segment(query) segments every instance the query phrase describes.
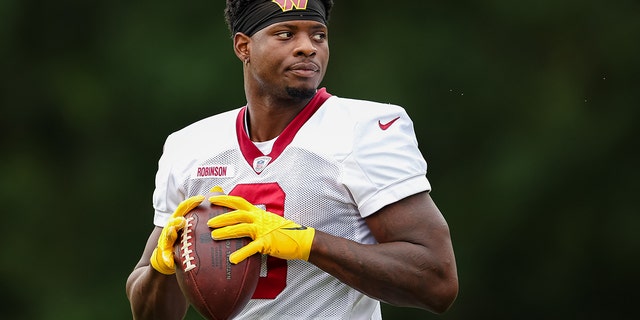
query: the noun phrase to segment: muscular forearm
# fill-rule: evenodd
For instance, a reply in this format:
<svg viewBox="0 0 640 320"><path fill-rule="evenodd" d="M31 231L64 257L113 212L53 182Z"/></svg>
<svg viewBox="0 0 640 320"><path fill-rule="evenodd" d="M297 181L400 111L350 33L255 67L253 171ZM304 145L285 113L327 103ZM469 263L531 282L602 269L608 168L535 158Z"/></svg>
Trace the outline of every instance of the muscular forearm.
<svg viewBox="0 0 640 320"><path fill-rule="evenodd" d="M348 285L376 299L394 305L416 307L439 313L446 311L453 301L457 293L457 278L451 265L455 261L441 261L437 254L420 245L407 242L394 242L372 245L364 245L345 239L333 236L317 231L309 261Z"/></svg>
<svg viewBox="0 0 640 320"><path fill-rule="evenodd" d="M154 270L149 266L142 266L137 268L132 272L127 281L127 295L130 302L133 315L133 319L174 320L184 318L188 307L188 303L182 294L176 281L175 276L166 276Z"/></svg>

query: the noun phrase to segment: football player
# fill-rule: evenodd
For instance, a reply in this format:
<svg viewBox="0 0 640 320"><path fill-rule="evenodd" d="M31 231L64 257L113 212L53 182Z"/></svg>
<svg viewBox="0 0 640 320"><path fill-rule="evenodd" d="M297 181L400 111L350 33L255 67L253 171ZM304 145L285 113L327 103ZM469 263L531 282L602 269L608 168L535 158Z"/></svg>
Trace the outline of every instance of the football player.
<svg viewBox="0 0 640 320"><path fill-rule="evenodd" d="M146 248L127 281L127 293L135 319L182 319L190 306L178 287L174 273L173 244L184 223L183 215L201 202L211 189L224 193L210 198L213 203L235 209L208 221L214 240L248 236L255 240L229 257L236 264L256 252L264 255L262 276L252 299L237 318L246 319L381 319L380 301L393 305L420 308L439 313L446 311L456 298L458 290L457 270L448 224L430 196L431 185L426 176L427 164L418 147L412 120L401 106L338 97L320 86L329 62L328 23L332 0L285 1L271 0L228 0L225 14L233 39L233 50L242 64L247 105L196 122L167 137L159 163L153 200L156 227L149 237Z"/></svg>

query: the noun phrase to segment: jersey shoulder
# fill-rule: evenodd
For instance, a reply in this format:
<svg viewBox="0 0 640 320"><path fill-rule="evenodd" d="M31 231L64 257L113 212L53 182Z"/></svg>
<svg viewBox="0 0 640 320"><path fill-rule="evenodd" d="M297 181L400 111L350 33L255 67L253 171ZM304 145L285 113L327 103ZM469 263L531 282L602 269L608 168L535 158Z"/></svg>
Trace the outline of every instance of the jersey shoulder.
<svg viewBox="0 0 640 320"><path fill-rule="evenodd" d="M185 146L190 146L201 143L206 140L211 142L220 140L220 137L228 137L232 133L235 138L235 128L237 115L240 109L239 108L211 116L200 120L178 130L170 134L167 138L167 143L184 145Z"/></svg>
<svg viewBox="0 0 640 320"><path fill-rule="evenodd" d="M163 153L165 157L172 158L177 161L184 158L198 157L205 153L215 150L221 150L226 149L237 143L237 136L235 132L235 126L238 113L240 109L234 109L202 119L170 134L166 139L163 149Z"/></svg>
<svg viewBox="0 0 640 320"><path fill-rule="evenodd" d="M327 101L326 105L328 109L338 109L353 114L352 117L359 120L366 119L373 117L378 117L390 114L406 113L405 109L398 105L373 101L340 97L334 96Z"/></svg>
<svg viewBox="0 0 640 320"><path fill-rule="evenodd" d="M240 108L213 115L195 122L172 133L170 136L181 137L185 136L191 138L195 135L196 136L213 132L213 133L218 132L221 130L227 130L231 128L235 130L236 119Z"/></svg>
<svg viewBox="0 0 640 320"><path fill-rule="evenodd" d="M361 129L367 131L374 128L388 129L391 125L396 126L400 124L408 128L413 126L413 121L403 107L394 104L363 100L344 98L334 96L329 99L321 109L325 117L331 119L332 122L343 125L347 128L352 128Z"/></svg>

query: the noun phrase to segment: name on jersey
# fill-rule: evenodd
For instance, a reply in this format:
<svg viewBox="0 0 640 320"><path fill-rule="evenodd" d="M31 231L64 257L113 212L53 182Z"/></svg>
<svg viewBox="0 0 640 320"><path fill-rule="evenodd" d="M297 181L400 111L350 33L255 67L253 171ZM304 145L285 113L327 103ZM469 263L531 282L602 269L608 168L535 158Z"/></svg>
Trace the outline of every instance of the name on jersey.
<svg viewBox="0 0 640 320"><path fill-rule="evenodd" d="M225 165L210 165L208 166L200 166L196 168L192 173L191 177L194 179L211 178L216 178L233 177L235 174L235 170L233 166Z"/></svg>

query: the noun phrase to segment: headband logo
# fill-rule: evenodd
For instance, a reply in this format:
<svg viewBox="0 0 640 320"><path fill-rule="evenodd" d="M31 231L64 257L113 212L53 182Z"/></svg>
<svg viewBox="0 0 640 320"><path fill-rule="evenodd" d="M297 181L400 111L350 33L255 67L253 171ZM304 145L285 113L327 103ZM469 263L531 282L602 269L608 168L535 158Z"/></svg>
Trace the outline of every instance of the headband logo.
<svg viewBox="0 0 640 320"><path fill-rule="evenodd" d="M284 13L285 12L290 11L294 9L294 8L300 10L306 10L308 2L308 0L274 0L271 2L278 4Z"/></svg>

